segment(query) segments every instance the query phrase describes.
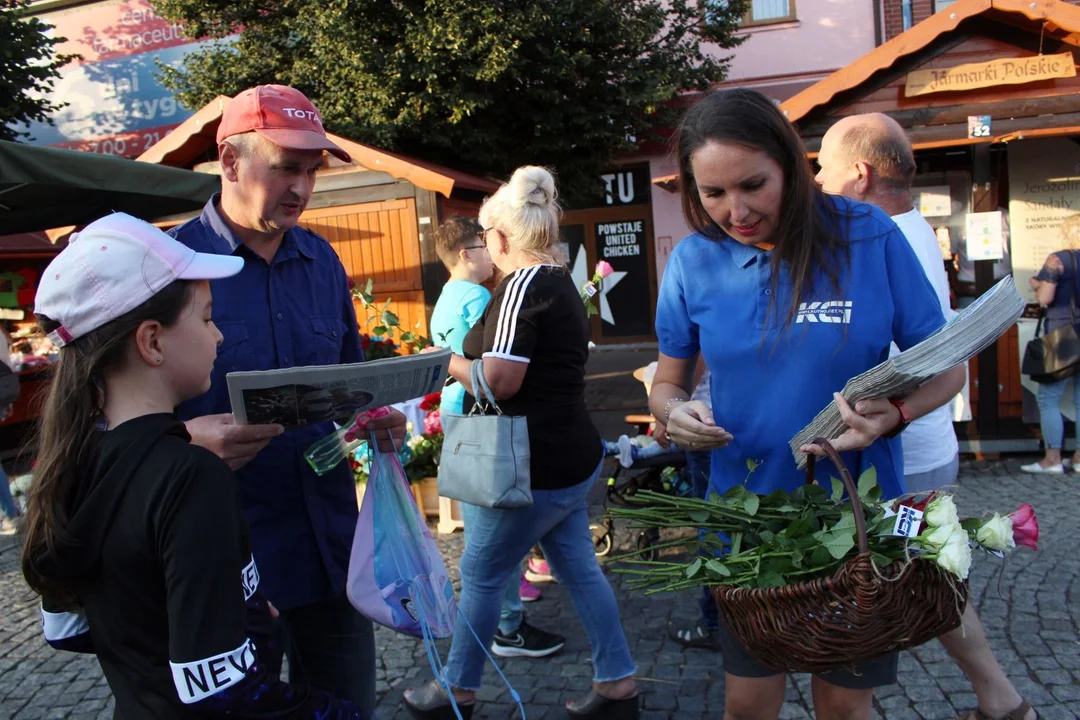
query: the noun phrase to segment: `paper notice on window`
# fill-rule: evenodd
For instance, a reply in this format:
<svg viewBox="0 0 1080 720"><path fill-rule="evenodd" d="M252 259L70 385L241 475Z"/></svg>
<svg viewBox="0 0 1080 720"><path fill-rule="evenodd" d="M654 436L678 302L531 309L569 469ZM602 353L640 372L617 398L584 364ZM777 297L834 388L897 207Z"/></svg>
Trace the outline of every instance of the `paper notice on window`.
<svg viewBox="0 0 1080 720"><path fill-rule="evenodd" d="M966 230L967 256L970 261L991 260L1000 260L1003 256L1004 228L1003 219L1001 210L992 212L970 213L966 215Z"/></svg>
<svg viewBox="0 0 1080 720"><path fill-rule="evenodd" d="M452 353L448 348L436 352L389 358L360 363L323 366L306 366L264 371L231 372L226 377L233 414L238 424L281 424L287 429L328 422L344 423L360 411L396 404L441 391L446 378Z"/></svg>
<svg viewBox="0 0 1080 720"><path fill-rule="evenodd" d="M915 206L923 217L948 217L952 215L952 207L951 190L948 185L915 188L913 190L916 196Z"/></svg>

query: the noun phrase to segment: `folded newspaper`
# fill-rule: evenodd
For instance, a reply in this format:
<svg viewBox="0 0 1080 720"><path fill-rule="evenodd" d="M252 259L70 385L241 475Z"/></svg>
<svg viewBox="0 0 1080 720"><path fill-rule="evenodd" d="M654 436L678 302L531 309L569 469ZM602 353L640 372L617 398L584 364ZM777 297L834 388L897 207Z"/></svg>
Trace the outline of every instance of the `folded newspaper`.
<svg viewBox="0 0 1080 720"><path fill-rule="evenodd" d="M448 371L451 351L447 349L442 351L382 359L360 363L323 366L306 366L263 371L229 372L226 377L233 414L238 424L281 424L287 429L331 421L343 423L362 410L392 405L441 391Z"/></svg>
<svg viewBox="0 0 1080 720"><path fill-rule="evenodd" d="M1017 321L1025 309L1025 301L1016 290L1012 276L1007 276L928 338L918 344L848 381L840 394L851 404L867 398L904 396L942 373L967 361L991 345ZM846 429L835 400L819 413L812 422L790 440L790 448L800 469L806 465L806 454L798 449L818 436L835 441Z"/></svg>

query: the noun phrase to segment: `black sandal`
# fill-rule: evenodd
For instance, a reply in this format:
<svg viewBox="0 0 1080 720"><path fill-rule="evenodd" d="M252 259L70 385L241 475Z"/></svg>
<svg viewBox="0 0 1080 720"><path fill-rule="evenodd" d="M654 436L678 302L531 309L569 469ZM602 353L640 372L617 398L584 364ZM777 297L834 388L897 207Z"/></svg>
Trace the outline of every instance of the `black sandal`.
<svg viewBox="0 0 1080 720"><path fill-rule="evenodd" d="M605 697L592 690L584 700L567 702L566 707L568 717L584 720L638 720L640 713L640 701L637 693L626 698L614 699Z"/></svg>
<svg viewBox="0 0 1080 720"><path fill-rule="evenodd" d="M679 628L673 625L669 627L668 632L670 639L684 647L690 648L716 650L720 649L719 635L718 631L705 628L700 623L691 628Z"/></svg>
<svg viewBox="0 0 1080 720"><path fill-rule="evenodd" d="M411 715L418 720L458 720L449 698L438 681L434 680L418 688L407 690L403 700ZM475 702L463 703L459 701L457 706L463 720L470 720L473 713Z"/></svg>

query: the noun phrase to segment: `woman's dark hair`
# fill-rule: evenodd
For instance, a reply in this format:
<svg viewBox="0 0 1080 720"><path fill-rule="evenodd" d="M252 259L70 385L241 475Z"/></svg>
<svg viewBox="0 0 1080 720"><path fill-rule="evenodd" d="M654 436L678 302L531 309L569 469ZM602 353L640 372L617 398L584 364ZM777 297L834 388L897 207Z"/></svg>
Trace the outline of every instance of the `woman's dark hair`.
<svg viewBox="0 0 1080 720"><path fill-rule="evenodd" d="M814 179L804 146L796 130L772 101L759 92L743 89L710 92L686 112L675 135L675 149L680 169L682 210L688 225L696 232L712 239L727 237L708 215L701 201L691 165L692 154L711 141L735 145L764 152L782 168L783 184L779 216L773 242L770 313L779 313L777 292L781 265L788 266L794 291L784 321L785 326L794 319L800 302L813 291L813 277L816 270L823 271L838 291L841 263L850 260L847 241L837 234L838 224L833 204L827 201Z"/></svg>
<svg viewBox="0 0 1080 720"><path fill-rule="evenodd" d="M95 429L104 412L104 374L122 367L131 336L144 321L158 321L167 327L175 324L191 300L195 285L178 279L142 305L63 347L44 402L36 439L37 455L27 505L22 563L23 574L29 586L51 605L63 609L73 609L80 604L66 574L55 559L57 547L74 542L67 530L84 474L92 466L95 443ZM38 322L44 332L52 332L60 323L39 314Z"/></svg>

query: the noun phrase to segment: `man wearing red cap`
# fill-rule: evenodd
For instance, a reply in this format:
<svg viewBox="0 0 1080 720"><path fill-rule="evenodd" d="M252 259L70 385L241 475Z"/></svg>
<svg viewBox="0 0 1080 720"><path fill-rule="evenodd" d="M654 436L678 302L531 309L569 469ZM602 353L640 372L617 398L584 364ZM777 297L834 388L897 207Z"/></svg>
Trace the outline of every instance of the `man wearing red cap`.
<svg viewBox="0 0 1080 720"><path fill-rule="evenodd" d="M178 408L195 442L214 451L234 467L266 597L279 609L292 682L303 682L356 703L367 718L374 715L375 697L374 637L371 623L353 609L345 594L346 572L358 513L353 475L345 463L319 478L303 459L303 450L335 429L327 423L282 432L280 426L240 426L233 423L225 378L228 372L359 362L364 360L348 275L328 242L297 223L310 198L326 151L348 163L350 156L327 138L318 111L302 93L289 87L268 84L244 91L226 105L217 133L223 190L209 201L200 216L171 231L176 238L199 252L241 256L246 261L239 275L212 283L214 321L223 336L208 393ZM397 411L371 425L392 429L400 445L406 419Z"/></svg>

